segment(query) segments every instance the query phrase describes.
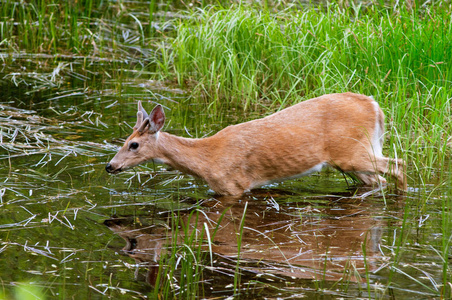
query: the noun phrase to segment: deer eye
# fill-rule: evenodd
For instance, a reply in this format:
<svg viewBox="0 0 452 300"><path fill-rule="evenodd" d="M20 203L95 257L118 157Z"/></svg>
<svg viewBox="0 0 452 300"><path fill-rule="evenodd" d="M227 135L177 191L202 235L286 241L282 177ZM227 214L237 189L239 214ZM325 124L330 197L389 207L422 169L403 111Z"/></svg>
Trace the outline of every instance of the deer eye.
<svg viewBox="0 0 452 300"><path fill-rule="evenodd" d="M138 148L139 146L140 145L136 142L132 142L131 144L130 142L129 149L130 149L134 150Z"/></svg>

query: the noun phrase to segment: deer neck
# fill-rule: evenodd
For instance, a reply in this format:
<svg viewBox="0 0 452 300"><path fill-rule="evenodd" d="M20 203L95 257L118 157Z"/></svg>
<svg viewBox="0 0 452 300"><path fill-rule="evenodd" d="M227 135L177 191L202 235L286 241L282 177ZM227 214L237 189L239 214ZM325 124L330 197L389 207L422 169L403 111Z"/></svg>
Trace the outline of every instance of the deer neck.
<svg viewBox="0 0 452 300"><path fill-rule="evenodd" d="M158 159L168 165L185 173L199 177L204 178L206 174L205 166L209 166L210 152L206 143L205 142L206 139L196 139L180 137L164 132L160 132L158 144L159 151Z"/></svg>

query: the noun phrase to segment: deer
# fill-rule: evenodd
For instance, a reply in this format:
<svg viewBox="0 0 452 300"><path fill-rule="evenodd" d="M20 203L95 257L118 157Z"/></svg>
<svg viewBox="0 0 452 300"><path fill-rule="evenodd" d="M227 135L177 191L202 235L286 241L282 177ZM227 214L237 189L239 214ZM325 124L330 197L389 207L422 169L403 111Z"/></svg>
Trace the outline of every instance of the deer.
<svg viewBox="0 0 452 300"><path fill-rule="evenodd" d="M165 164L180 171L205 180L211 189L218 195L234 195L239 196L261 186L312 174L326 167L332 167L350 176L366 186L376 186L381 188L387 185L387 181L382 175L388 175L395 179L397 188L404 192L407 188L405 162L401 159L385 158L382 153L385 129L384 114L377 102L373 98L364 95L348 92L325 95L304 101L262 118L234 125L230 125L211 136L202 138L187 138L174 135L161 130L165 123L165 115L162 105L157 104L149 115L138 101L137 120L132 133L125 141L123 146L105 167L107 172L115 174L145 162L152 161Z"/></svg>

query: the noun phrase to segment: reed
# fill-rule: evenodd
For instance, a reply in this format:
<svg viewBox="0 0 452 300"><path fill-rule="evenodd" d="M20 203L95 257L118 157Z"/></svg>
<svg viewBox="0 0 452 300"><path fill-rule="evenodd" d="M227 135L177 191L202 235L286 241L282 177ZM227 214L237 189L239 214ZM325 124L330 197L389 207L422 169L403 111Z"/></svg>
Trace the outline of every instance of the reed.
<svg viewBox="0 0 452 300"><path fill-rule="evenodd" d="M244 221L246 214L247 210L248 202L246 202L244 208L241 220L236 234L237 242L237 258L235 270L234 281L234 296L240 297L240 292L241 278L240 267L242 244L242 240L244 225L245 221Z"/></svg>
<svg viewBox="0 0 452 300"><path fill-rule="evenodd" d="M452 237L452 197L450 189L446 193L446 197L441 197L441 224L438 224L441 229L441 243L438 248L439 249L438 254L442 267L441 297L445 299L452 297L452 270L450 262L451 257ZM446 178L441 179L442 184L447 186L450 182L450 178ZM452 170L452 166L451 162L448 162L447 166L450 175Z"/></svg>
<svg viewBox="0 0 452 300"><path fill-rule="evenodd" d="M163 251L159 261L159 268L155 286L151 294L153 299L197 299L202 290L202 277L203 265L206 255L205 251L202 252L203 240L210 235L204 230L198 232L196 228L191 228L190 223L193 222L197 225L198 219L198 211L194 210L188 214L188 218L184 221L175 211L171 220L173 229L171 233L170 241L166 246L166 251Z"/></svg>

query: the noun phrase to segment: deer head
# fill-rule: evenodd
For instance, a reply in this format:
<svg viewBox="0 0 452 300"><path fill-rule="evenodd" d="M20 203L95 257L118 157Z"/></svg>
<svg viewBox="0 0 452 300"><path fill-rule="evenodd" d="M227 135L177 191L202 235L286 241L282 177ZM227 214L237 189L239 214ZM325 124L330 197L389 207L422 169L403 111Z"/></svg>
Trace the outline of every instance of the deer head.
<svg viewBox="0 0 452 300"><path fill-rule="evenodd" d="M137 122L133 128L133 132L126 140L123 146L114 157L106 166L106 171L110 173L118 173L122 171L135 166L139 164L156 158L156 152L159 132L163 126L165 121L165 117L163 109L161 105L156 106L149 115L145 111L142 106L141 101L138 102Z"/></svg>

